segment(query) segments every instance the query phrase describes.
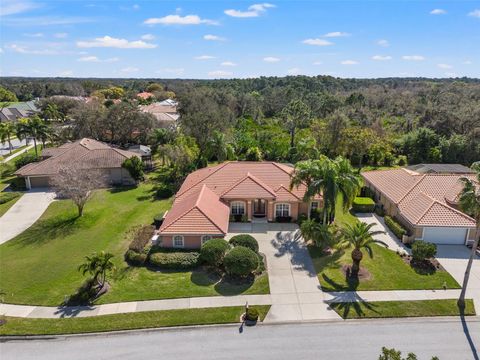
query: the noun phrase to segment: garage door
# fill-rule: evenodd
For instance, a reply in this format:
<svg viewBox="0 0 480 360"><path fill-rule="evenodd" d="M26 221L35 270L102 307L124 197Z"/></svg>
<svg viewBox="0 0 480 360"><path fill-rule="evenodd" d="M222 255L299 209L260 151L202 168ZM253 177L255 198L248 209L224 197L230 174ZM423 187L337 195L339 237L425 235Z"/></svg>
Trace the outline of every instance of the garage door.
<svg viewBox="0 0 480 360"><path fill-rule="evenodd" d="M425 227L424 230L423 240L429 242L437 244L449 244L454 245L461 244L465 244L467 229L463 228L439 227Z"/></svg>
<svg viewBox="0 0 480 360"><path fill-rule="evenodd" d="M47 177L30 177L30 182L31 188L49 187L49 183L48 181L50 179Z"/></svg>

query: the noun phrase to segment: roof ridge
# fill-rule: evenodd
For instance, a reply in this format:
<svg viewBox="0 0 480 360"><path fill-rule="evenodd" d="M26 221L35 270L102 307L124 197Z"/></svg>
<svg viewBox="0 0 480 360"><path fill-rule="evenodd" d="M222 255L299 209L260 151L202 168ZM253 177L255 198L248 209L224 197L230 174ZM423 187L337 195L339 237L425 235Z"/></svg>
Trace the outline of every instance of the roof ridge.
<svg viewBox="0 0 480 360"><path fill-rule="evenodd" d="M196 206L195 206L209 221L212 225L214 225L222 234L223 232L223 230L219 228L219 227L200 207ZM190 209L193 210L193 209L194 208Z"/></svg>
<svg viewBox="0 0 480 360"><path fill-rule="evenodd" d="M264 183L263 182L248 171L247 170L247 174L243 177L241 178L230 187L223 192L222 193L220 197L224 196L226 194L232 190L239 185L248 178L249 178L253 181L258 185L262 187L263 189L267 191L275 197L276 197L276 193L275 192L271 187Z"/></svg>
<svg viewBox="0 0 480 360"><path fill-rule="evenodd" d="M291 176L291 173L287 172L286 170L281 167L279 163L275 162L272 161L271 163L278 168L290 176ZM292 170L294 170L293 168Z"/></svg>
<svg viewBox="0 0 480 360"><path fill-rule="evenodd" d="M285 189L286 191L296 198L300 200L302 200L302 199L290 191L289 188L285 187L283 184L279 184L281 185L275 190L276 192L281 188Z"/></svg>
<svg viewBox="0 0 480 360"><path fill-rule="evenodd" d="M425 178L426 174L424 174L420 176L420 177L404 195L398 200L397 204L399 204L405 199L407 195L409 195L418 184Z"/></svg>
<svg viewBox="0 0 480 360"><path fill-rule="evenodd" d="M466 218L475 222L475 219L447 204L442 202L423 192L419 192L422 194L426 196L431 199L432 199L432 203L419 219L417 223L424 218L426 214L433 206L436 203L460 215Z"/></svg>
<svg viewBox="0 0 480 360"><path fill-rule="evenodd" d="M432 200L432 202L422 214L418 219L416 222L417 223L418 223L424 218L427 213L432 207L435 203L436 201L437 200L422 191L420 191L419 194L421 194Z"/></svg>
<svg viewBox="0 0 480 360"><path fill-rule="evenodd" d="M187 189L186 189L182 192L175 195L176 198L186 193L186 192L190 190L201 182L208 178L212 175L219 171L219 170L223 168L228 164L232 162L230 161L228 161L221 164L217 165L219 167L206 176L202 178L193 184ZM195 170L198 171L202 169L200 169ZM190 175L193 174L192 172Z"/></svg>

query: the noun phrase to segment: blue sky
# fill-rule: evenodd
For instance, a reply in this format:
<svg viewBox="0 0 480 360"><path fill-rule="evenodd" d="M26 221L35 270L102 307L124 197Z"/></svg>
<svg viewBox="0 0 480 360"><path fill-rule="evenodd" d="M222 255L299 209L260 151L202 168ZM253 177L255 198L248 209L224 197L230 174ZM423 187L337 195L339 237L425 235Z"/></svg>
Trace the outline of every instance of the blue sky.
<svg viewBox="0 0 480 360"><path fill-rule="evenodd" d="M0 68L2 76L142 77L175 78L219 78L323 74L341 77L379 77L402 76L450 77L462 76L480 77L480 1L271 1L267 2L243 1L106 1L72 0L66 1L2 0L0 7Z"/></svg>

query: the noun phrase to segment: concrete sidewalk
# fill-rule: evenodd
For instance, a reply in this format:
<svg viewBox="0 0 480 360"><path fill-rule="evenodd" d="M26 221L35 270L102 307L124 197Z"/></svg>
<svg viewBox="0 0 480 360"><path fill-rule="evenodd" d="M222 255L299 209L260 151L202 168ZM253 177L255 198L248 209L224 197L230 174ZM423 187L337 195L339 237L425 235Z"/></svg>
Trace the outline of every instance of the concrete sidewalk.
<svg viewBox="0 0 480 360"><path fill-rule="evenodd" d="M3 160L3 163L6 163L23 154L34 147L33 143L25 148L7 157Z"/></svg>
<svg viewBox="0 0 480 360"><path fill-rule="evenodd" d="M55 197L55 193L49 190L37 190L32 190L25 193L0 219L0 245L10 240L24 231L36 222L48 207Z"/></svg>

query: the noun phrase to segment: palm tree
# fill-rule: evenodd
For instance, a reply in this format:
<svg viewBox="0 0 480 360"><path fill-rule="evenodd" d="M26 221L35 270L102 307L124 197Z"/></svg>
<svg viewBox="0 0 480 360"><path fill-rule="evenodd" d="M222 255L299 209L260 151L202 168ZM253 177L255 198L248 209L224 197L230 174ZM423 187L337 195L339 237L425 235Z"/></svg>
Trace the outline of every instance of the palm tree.
<svg viewBox="0 0 480 360"><path fill-rule="evenodd" d="M208 159L215 158L220 162L227 160L231 156L232 148L231 144L228 143L225 134L219 131L214 131L211 138L207 143L207 155Z"/></svg>
<svg viewBox="0 0 480 360"><path fill-rule="evenodd" d="M4 122L0 123L0 140L3 144L8 141L9 147L9 152L12 153L12 147L11 138L16 132L15 126L14 126L13 122Z"/></svg>
<svg viewBox="0 0 480 360"><path fill-rule="evenodd" d="M477 184L474 183L471 179L465 178L461 179L464 185L464 186L460 194L459 201L461 209L466 213L472 216L476 222L476 229L475 238L465 273L461 292L457 303L460 309L465 309L465 299L467 287L474 258L475 258L476 250L479 246L480 232L480 188L478 185L480 182L480 162L472 164L472 168L477 172Z"/></svg>
<svg viewBox="0 0 480 360"><path fill-rule="evenodd" d="M19 139L23 139L29 137L33 138L36 157L38 157L37 140L41 140L44 144L50 135L50 130L48 125L38 116L32 116L34 117L20 119L17 124L17 128L16 132Z"/></svg>
<svg viewBox="0 0 480 360"><path fill-rule="evenodd" d="M88 273L92 275L92 283L98 285L101 290L105 283L106 277L108 272L114 270L115 266L111 259L115 256L110 253L106 253L102 251L101 253L95 253L90 256L85 257L86 261L79 266L78 270L84 275Z"/></svg>
<svg viewBox="0 0 480 360"><path fill-rule="evenodd" d="M341 230L344 237L343 242L340 247L343 248L353 248L351 255L352 261L353 263L351 269L350 276L357 277L360 269L360 263L363 258L363 254L361 250L364 248L371 258L373 258L373 251L371 245L375 243L381 244L388 248L386 243L382 241L374 239L373 236L386 233L383 231L371 231L371 228L376 224L367 224L362 222L358 222L353 225L348 224Z"/></svg>
<svg viewBox="0 0 480 360"><path fill-rule="evenodd" d="M307 186L307 190L305 194L305 200L313 198L317 195L322 195L323 199L323 223L325 224L334 222L337 199L341 194L343 201L343 205L344 211L347 211L351 206L355 197L362 186L362 181L358 174L353 168L348 160L340 156L333 160L321 154L319 160L308 160L297 163L292 178L290 188L303 184Z"/></svg>
<svg viewBox="0 0 480 360"><path fill-rule="evenodd" d="M333 228L334 225L321 224L314 220L309 219L302 222L300 228L303 238L307 241L311 241L318 247L332 246L336 242L338 238L336 229Z"/></svg>

